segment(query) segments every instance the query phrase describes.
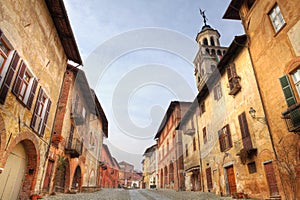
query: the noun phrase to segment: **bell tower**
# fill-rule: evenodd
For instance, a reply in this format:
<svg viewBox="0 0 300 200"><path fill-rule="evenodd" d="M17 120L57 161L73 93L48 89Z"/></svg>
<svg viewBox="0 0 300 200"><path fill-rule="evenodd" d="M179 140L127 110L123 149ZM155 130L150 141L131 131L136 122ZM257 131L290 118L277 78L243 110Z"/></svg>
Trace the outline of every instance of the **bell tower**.
<svg viewBox="0 0 300 200"><path fill-rule="evenodd" d="M218 31L212 28L211 27L211 26L207 24L207 18L205 15L205 11L200 10L200 15L202 16L204 24L200 32L196 35L196 40L199 45L199 49L194 60L195 74L196 78L196 82L198 90L199 91L202 89L208 78L217 67L217 65L220 60L226 52L227 48L228 47L221 47L219 41L220 35Z"/></svg>

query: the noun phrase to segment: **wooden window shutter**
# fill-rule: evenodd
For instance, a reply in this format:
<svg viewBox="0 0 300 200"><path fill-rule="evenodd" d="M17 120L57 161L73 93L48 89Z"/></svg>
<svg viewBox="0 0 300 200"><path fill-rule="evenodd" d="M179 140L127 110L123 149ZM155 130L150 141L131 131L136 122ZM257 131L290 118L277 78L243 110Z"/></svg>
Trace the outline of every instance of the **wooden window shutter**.
<svg viewBox="0 0 300 200"><path fill-rule="evenodd" d="M20 90L21 84L23 80L24 75L27 67L26 68L26 64L22 61L22 62L17 75L14 86L12 91L15 96L16 94L17 98Z"/></svg>
<svg viewBox="0 0 300 200"><path fill-rule="evenodd" d="M222 153L224 150L224 146L223 142L222 137L223 134L222 129L218 131L219 138L220 150Z"/></svg>
<svg viewBox="0 0 300 200"><path fill-rule="evenodd" d="M249 137L250 135L250 134L247 121L245 112L242 113L242 114L238 116L239 123L242 136L242 138Z"/></svg>
<svg viewBox="0 0 300 200"><path fill-rule="evenodd" d="M0 91L0 103L3 104L4 104L9 89L13 78L13 76L16 70L17 65L19 61L20 57L16 51L15 52L13 56L12 60L9 66L6 74L2 85Z"/></svg>
<svg viewBox="0 0 300 200"><path fill-rule="evenodd" d="M44 117L42 126L40 134L42 136L44 136L44 133L48 118L51 106L51 102L52 103L50 99L48 99L48 102L45 115Z"/></svg>
<svg viewBox="0 0 300 200"><path fill-rule="evenodd" d="M31 109L32 104L34 97L37 87L38 83L37 78L36 80L34 77L33 82L30 92L28 100L26 106L28 109Z"/></svg>
<svg viewBox="0 0 300 200"><path fill-rule="evenodd" d="M232 141L230 129L230 128L228 123L226 126L227 135L229 143L229 146L232 147L233 145L232 146Z"/></svg>
<svg viewBox="0 0 300 200"><path fill-rule="evenodd" d="M288 106L289 108L292 105L296 104L296 100L291 86L287 75L285 75L279 78L283 92Z"/></svg>
<svg viewBox="0 0 300 200"><path fill-rule="evenodd" d="M37 100L35 105L35 109L34 110L31 122L30 127L34 129L36 122L36 120L38 116L38 109L41 103L42 97L44 92L43 91L42 87L40 87Z"/></svg>
<svg viewBox="0 0 300 200"><path fill-rule="evenodd" d="M230 65L227 67L227 73L228 79L229 81L232 77L232 73Z"/></svg>

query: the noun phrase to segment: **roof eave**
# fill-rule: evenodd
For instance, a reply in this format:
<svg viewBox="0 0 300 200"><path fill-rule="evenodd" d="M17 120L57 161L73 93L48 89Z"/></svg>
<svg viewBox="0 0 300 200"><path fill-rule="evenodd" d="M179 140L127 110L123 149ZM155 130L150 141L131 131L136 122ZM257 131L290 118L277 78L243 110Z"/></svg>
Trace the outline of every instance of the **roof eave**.
<svg viewBox="0 0 300 200"><path fill-rule="evenodd" d="M45 0L45 2L49 11L56 29L61 42L64 49L64 51L68 59L80 65L82 65L82 61L78 48L72 29L70 23L63 1L64 0Z"/></svg>

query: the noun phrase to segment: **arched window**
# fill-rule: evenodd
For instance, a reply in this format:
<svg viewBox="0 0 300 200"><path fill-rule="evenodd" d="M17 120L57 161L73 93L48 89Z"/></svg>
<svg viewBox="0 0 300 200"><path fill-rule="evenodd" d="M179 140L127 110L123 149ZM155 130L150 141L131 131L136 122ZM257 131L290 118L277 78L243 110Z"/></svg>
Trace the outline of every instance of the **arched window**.
<svg viewBox="0 0 300 200"><path fill-rule="evenodd" d="M207 55L208 54L210 54L210 52L208 48L206 50Z"/></svg>
<svg viewBox="0 0 300 200"><path fill-rule="evenodd" d="M214 38L212 36L210 39L211 46L215 46Z"/></svg>
<svg viewBox="0 0 300 200"><path fill-rule="evenodd" d="M222 54L220 50L217 50L217 55L220 55L221 57Z"/></svg>
<svg viewBox="0 0 300 200"><path fill-rule="evenodd" d="M213 48L211 51L211 55L214 55L212 56L216 55L216 52Z"/></svg>
<svg viewBox="0 0 300 200"><path fill-rule="evenodd" d="M226 52L226 51L225 49L223 52L223 56Z"/></svg>
<svg viewBox="0 0 300 200"><path fill-rule="evenodd" d="M203 45L208 45L208 41L207 38L204 38L203 41Z"/></svg>

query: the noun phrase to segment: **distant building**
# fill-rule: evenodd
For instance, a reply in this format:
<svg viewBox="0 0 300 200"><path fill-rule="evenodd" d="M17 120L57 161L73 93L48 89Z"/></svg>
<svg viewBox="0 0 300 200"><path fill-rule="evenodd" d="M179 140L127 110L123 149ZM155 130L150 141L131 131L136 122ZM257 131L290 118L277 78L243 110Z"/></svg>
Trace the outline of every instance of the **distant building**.
<svg viewBox="0 0 300 200"><path fill-rule="evenodd" d="M143 165L143 183L145 184L145 188L149 189L151 188L155 188L157 187L158 179L158 174L157 155L157 144L156 144L146 149L143 155L144 156Z"/></svg>
<svg viewBox="0 0 300 200"><path fill-rule="evenodd" d="M119 161L120 170L119 181L121 186L124 187L131 187L132 183L134 170L134 166L133 165L128 163L124 161L120 162Z"/></svg>

